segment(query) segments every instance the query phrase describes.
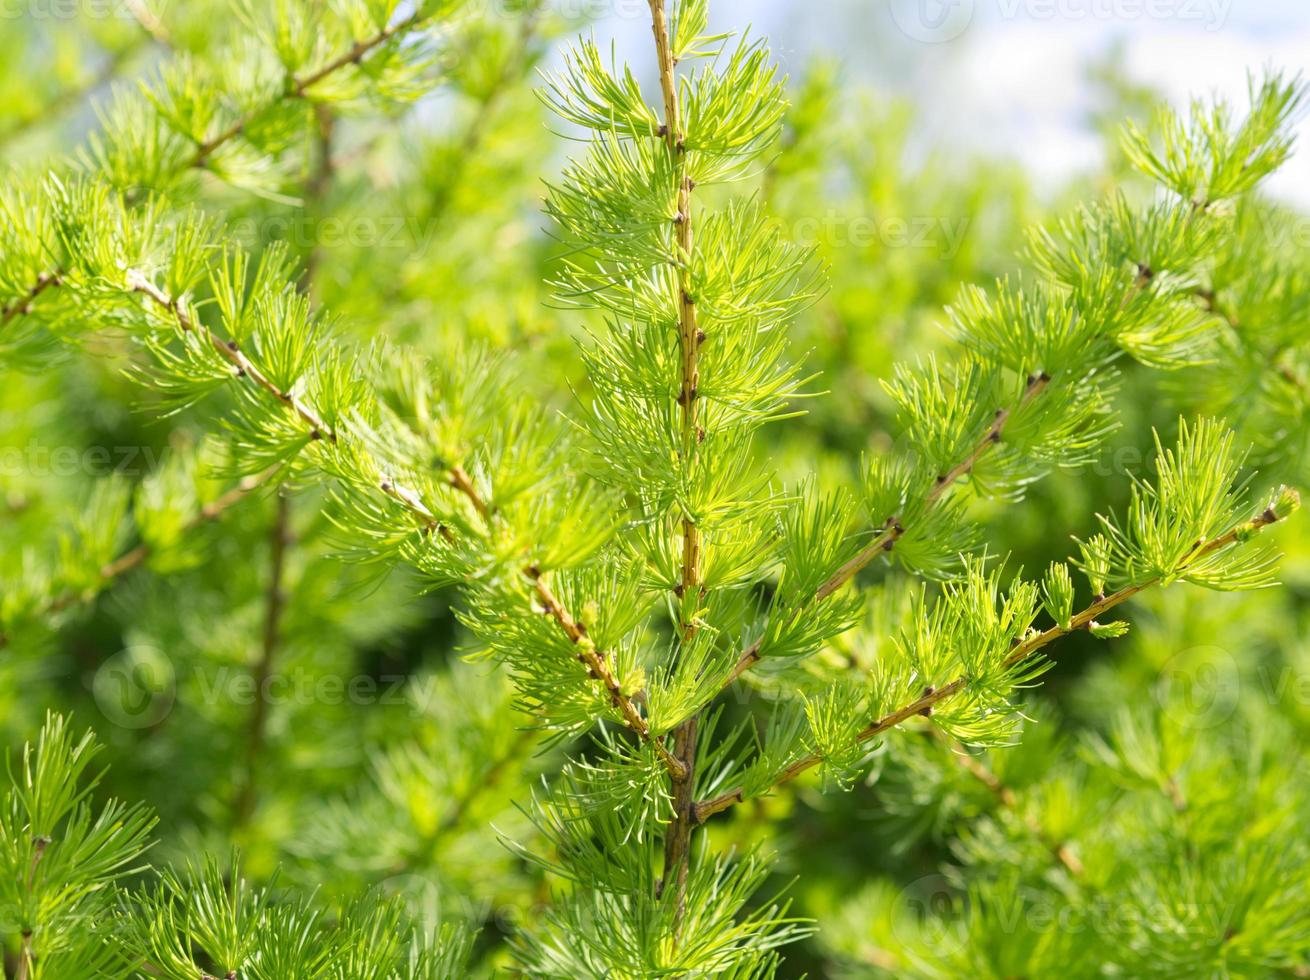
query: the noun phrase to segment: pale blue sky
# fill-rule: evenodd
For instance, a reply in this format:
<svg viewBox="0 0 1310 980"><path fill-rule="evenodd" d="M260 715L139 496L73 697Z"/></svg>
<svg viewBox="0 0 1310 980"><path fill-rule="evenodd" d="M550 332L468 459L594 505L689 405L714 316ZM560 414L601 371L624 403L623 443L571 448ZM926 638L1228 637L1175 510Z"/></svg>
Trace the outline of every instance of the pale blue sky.
<svg viewBox="0 0 1310 980"><path fill-rule="evenodd" d="M712 26L735 29L748 23L769 37L774 52L793 75L815 54L839 57L847 76L917 100L922 130L937 146L1017 156L1040 178L1055 180L1096 165L1099 143L1084 127L1093 94L1085 79L1086 66L1121 44L1129 73L1176 101L1216 92L1243 101L1247 72L1270 66L1310 75L1310 0L807 0L711 0ZM598 37L614 36L625 55L639 61L649 36L645 0L560 0L607 12L595 24ZM1301 152L1276 179L1275 192L1310 208L1310 127L1304 119L1300 128Z"/></svg>

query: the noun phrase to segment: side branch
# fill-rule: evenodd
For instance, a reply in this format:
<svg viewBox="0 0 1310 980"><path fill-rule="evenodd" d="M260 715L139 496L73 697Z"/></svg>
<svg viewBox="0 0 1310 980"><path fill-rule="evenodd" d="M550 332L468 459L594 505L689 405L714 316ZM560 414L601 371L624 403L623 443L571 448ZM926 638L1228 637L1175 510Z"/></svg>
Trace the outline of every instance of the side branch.
<svg viewBox="0 0 1310 980"><path fill-rule="evenodd" d="M178 299L168 296L137 272L129 270L127 284L131 291L145 295L157 305L173 316L184 331L196 334L209 342L215 351L235 368L235 375L240 378L248 378L252 383L268 392L285 404L310 427L310 439L315 440L325 437L336 443L337 435L310 406L290 392L284 391L270 380L242 351L236 341L225 341L191 316Z"/></svg>
<svg viewBox="0 0 1310 980"><path fill-rule="evenodd" d="M48 289L62 285L61 273L56 272L43 272L38 275L33 285L22 295L0 310L0 326L5 325L20 315L25 315L31 312L31 304L43 293Z"/></svg>
<svg viewBox="0 0 1310 980"><path fill-rule="evenodd" d="M215 351L235 368L234 377L247 379L288 407L308 426L311 442L325 438L334 443L338 441L338 434L327 425L312 407L290 392L284 392L250 361L235 342L225 341L191 316L178 300L164 293L138 273L130 271L128 275L128 287L134 292L142 294L173 316L183 330L203 337ZM414 492L385 477L378 484L379 489L413 514L427 533L442 528L442 523Z"/></svg>
<svg viewBox="0 0 1310 980"><path fill-rule="evenodd" d="M535 596L547 613L577 650L577 658L587 669L589 676L604 686L611 702L623 717L625 725L643 741L652 745L664 765L675 779L685 779L686 771L684 765L665 749L662 739L652 735L648 724L614 675L603 651L597 649L587 632L586 627L571 614L549 587L540 568L530 564L522 572L532 582ZM467 498L484 521L490 522L494 509L478 490L469 473L457 463L448 470L449 483Z"/></svg>
<svg viewBox="0 0 1310 980"><path fill-rule="evenodd" d="M1108 596L1101 597L1072 618L1068 629L1056 624L1043 631L1032 633L1002 661L1006 668L1015 666L1059 638L1090 626L1100 615L1159 583L1159 576L1125 587ZM929 715L935 706L965 690L971 679L962 676L939 688L930 688L918 699L874 721L856 736L856 742L862 744L918 715ZM1194 549L1179 570L1183 570L1198 559L1233 544L1279 520L1278 515L1271 508ZM698 822L743 801L746 791L740 786L714 797L697 803L695 809ZM774 786L786 784L822 762L820 755L812 754L798 759L783 769L775 781Z"/></svg>
<svg viewBox="0 0 1310 980"><path fill-rule="evenodd" d="M938 475L924 498L924 516L936 507L951 486L970 472L992 447L1000 443L1006 426L1016 412L1027 406L1045 390L1051 381L1050 374L1042 372L1028 378L1023 394L1015 407L998 409L992 423L961 461L944 474ZM896 542L907 532L904 523L894 515L884 523L883 527L865 547L843 565L817 589L812 601L821 602L831 596L874 560L878 555L892 550ZM761 659L761 638L743 650L736 665L724 684L725 689Z"/></svg>
<svg viewBox="0 0 1310 980"><path fill-rule="evenodd" d="M224 513L254 490L268 482L282 467L278 464L258 474L246 477L222 495L201 508L198 513L183 525L182 534L189 533L208 523L218 520ZM143 542L102 567L100 571L101 588L144 563L152 553L151 547ZM50 599L37 613L41 616L54 615L93 597L95 591L77 590L64 592ZM0 632L0 650L8 646L9 638Z"/></svg>
<svg viewBox="0 0 1310 980"><path fill-rule="evenodd" d="M686 780L687 773L684 763L668 752L661 739L653 736L646 721L637 710L630 698L625 694L610 668L604 653L598 649L587 634L585 626L573 618L545 583L540 570L533 565L524 572L532 580L535 594L547 612L577 649L577 659L587 668L589 676L604 686L614 707L622 714L625 724L642 740L652 745L663 764L675 780Z"/></svg>
<svg viewBox="0 0 1310 980"><path fill-rule="evenodd" d="M416 27L425 19L416 12L365 40L357 41L347 50L310 74L289 79L284 93L238 119L213 137L198 145L197 149L186 165L187 169L203 167L217 150L239 136L259 118L286 99L305 97L312 87L348 65L360 63L367 54L388 41Z"/></svg>

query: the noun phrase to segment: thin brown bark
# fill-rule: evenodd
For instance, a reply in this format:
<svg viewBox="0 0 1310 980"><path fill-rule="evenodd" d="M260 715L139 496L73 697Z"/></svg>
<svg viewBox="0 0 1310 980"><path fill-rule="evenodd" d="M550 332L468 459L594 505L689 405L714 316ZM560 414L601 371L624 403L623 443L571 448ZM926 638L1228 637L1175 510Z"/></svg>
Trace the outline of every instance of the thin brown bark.
<svg viewBox="0 0 1310 980"><path fill-rule="evenodd" d="M32 931L28 928L22 934L15 980L27 980L34 958ZM28 869L26 885L30 893L34 887L38 867L47 847L51 842L49 838L44 836L37 836L32 839L33 853Z"/></svg>
<svg viewBox="0 0 1310 980"><path fill-rule="evenodd" d="M315 85L347 66L357 65L374 49L418 26L425 18L416 12L393 25L363 40L355 42L349 49L312 72L303 76L290 78L284 93L268 103L253 110L233 122L214 136L198 145L195 153L186 164L187 169L203 167L217 150L238 137L270 110L287 98L304 98Z"/></svg>
<svg viewBox="0 0 1310 980"><path fill-rule="evenodd" d="M309 426L311 440L325 438L336 442L337 435L309 404L291 392L281 390L265 373L249 360L235 341L225 341L198 321L180 301L167 295L137 272L128 272L128 286L132 291L146 296L157 305L173 315L182 328L203 338L225 360L233 366L236 377L245 379L268 392L287 406Z"/></svg>
<svg viewBox="0 0 1310 980"><path fill-rule="evenodd" d="M996 774L977 758L961 750L951 752L962 766L991 792L1002 806L1020 818L1030 832L1071 875L1079 878L1085 870L1081 862L1065 843L1051 837L1032 814L1024 812L1013 790L1002 782Z"/></svg>
<svg viewBox="0 0 1310 980"><path fill-rule="evenodd" d="M577 659L587 670L589 676L603 685L612 705L618 710L626 727L653 748L663 764L675 778L682 778L684 772L681 762L667 751L661 738L650 731L649 725L611 670L608 658L603 650L598 649L587 633L586 627L567 609L550 588L541 569L534 565L528 565L522 571L532 584L533 594L542 607L575 647ZM479 491L471 475L457 463L446 471L451 485L467 498L485 523L490 524L494 516L494 509Z"/></svg>
<svg viewBox="0 0 1310 980"><path fill-rule="evenodd" d="M695 184L688 170L672 48L664 0L649 0L664 110L663 139L673 162L676 186L674 222L680 374L678 401L680 408L683 464L689 466L704 436L699 408L699 350L706 336L698 324L696 302L692 291L691 268L695 244L691 196ZM696 825L694 780L699 716L694 713L674 730L674 754L683 772L673 774L672 797L673 814L665 835L664 869L660 885L661 895L673 888L675 936L686 911L686 881L689 869L692 834ZM701 592L702 538L694 517L685 513L681 519L682 553L680 581L676 591L683 611L698 608ZM697 627L693 621L679 622L683 650L696 639Z"/></svg>
<svg viewBox="0 0 1310 980"><path fill-rule="evenodd" d="M246 477L222 495L204 506L183 527L183 534L189 533L208 523L218 520L224 513L254 490L267 482L281 468L280 464L253 476ZM151 548L143 543L132 548L100 569L100 589L128 572L143 564L152 554ZM95 593L79 590L65 592L53 598L40 609L40 615L52 615L92 598ZM4 648L9 643L7 635L0 634L0 648Z"/></svg>
<svg viewBox="0 0 1310 980"><path fill-rule="evenodd" d="M1071 633L1089 627L1100 615L1159 583L1158 577L1125 587L1108 596L1100 597L1072 619L1068 628L1056 624L1020 643L1004 660L1004 667L1012 667L1032 656L1053 641ZM930 687L916 700L874 721L856 736L856 741L862 744L918 715L929 715L937 704L966 690L970 679L962 676L939 688ZM1260 514L1194 549L1183 564L1183 569L1200 558L1233 544L1279 520L1273 509L1267 509ZM697 803L695 809L699 822L744 800L744 787L736 787L709 799ZM785 767L774 782L775 787L783 785L822 763L822 757L808 754Z"/></svg>
<svg viewBox="0 0 1310 980"><path fill-rule="evenodd" d="M256 779L266 737L269 704L267 697L268 682L272 674L281 639L281 625L287 599L285 581L287 552L291 541L291 508L289 496L284 491L277 494L275 515L270 537L270 573L266 596L265 618L259 656L253 672L255 696L248 727L246 749L233 811L234 824L239 827L247 823L254 810L256 798Z"/></svg>
<svg viewBox="0 0 1310 980"><path fill-rule="evenodd" d="M924 498L924 516L937 506L950 487L970 472L992 447L1000 443L1006 426L1015 413L1041 395L1052 379L1045 372L1029 377L1016 407L999 409L985 433L973 444L963 459L948 471L936 477ZM892 515L869 544L844 564L817 589L812 602L822 602L851 580L880 554L890 551L907 530L900 516ZM725 689L761 659L762 640L756 640L742 651L734 668L724 683Z"/></svg>
<svg viewBox="0 0 1310 980"><path fill-rule="evenodd" d="M31 312L33 302L48 289L62 285L61 273L57 272L40 272L33 284L24 294L7 305L0 309L0 326L5 325L20 315L25 315Z"/></svg>

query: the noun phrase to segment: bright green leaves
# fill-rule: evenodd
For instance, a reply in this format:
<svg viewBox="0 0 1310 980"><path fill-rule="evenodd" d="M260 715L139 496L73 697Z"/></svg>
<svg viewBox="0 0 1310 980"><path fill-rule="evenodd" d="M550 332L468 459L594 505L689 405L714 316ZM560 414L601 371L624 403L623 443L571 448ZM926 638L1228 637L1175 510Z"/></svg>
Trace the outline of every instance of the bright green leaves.
<svg viewBox="0 0 1310 980"><path fill-rule="evenodd" d="M139 970L170 980L190 980L199 975L251 977L255 980L278 980L292 976L309 980L343 980L360 978L418 980L451 980L465 973L471 936L448 926L434 934L413 925L400 903L370 894L332 913L306 898L250 885L235 854L226 862L211 858L161 873L159 884L121 917L119 939L125 959Z"/></svg>
<svg viewBox="0 0 1310 980"><path fill-rule="evenodd" d="M75 737L62 717L50 715L35 746L28 743L16 765L10 765L11 780L0 804L0 900L9 912L0 929L9 948L18 950L22 972L35 980L58 980L62 977L100 975L109 962L111 884L138 869L154 819L146 810L113 800L97 807L89 800L99 776L88 769L99 750L91 734Z"/></svg>
<svg viewBox="0 0 1310 980"><path fill-rule="evenodd" d="M708 0L687 0L677 4L671 16L671 50L674 64L692 58L714 57L719 51L718 43L731 35L708 35L704 34L708 23Z"/></svg>
<svg viewBox="0 0 1310 980"><path fill-rule="evenodd" d="M459 3L427 3L398 20L391 19L398 7L389 0L355 0L327 5L280 0L266 4L242 3L239 28L209 57L181 55L162 65L157 78L143 85L140 92L119 91L101 117L102 131L91 138L80 159L84 168L123 192L162 191L173 195L188 190L187 173L202 168L235 186L280 199L293 177L292 150L304 140L313 124L312 102L343 110L370 101L387 106L411 102L432 87L434 52L431 43L402 43L441 17L454 16Z"/></svg>
<svg viewBox="0 0 1310 980"><path fill-rule="evenodd" d="M1038 228L1031 235L1031 253L1040 271L1068 290L1068 298L1092 330L1086 349L1091 364L1122 351L1147 366L1168 370L1202 362L1212 354L1213 331L1196 302L1199 272L1231 231L1229 222L1222 217L1168 201L1135 210L1122 195L1107 202L1083 208L1052 231Z"/></svg>
<svg viewBox="0 0 1310 980"><path fill-rule="evenodd" d="M574 644L533 595L525 574L506 573L504 579L484 582L466 591L467 610L460 615L488 653L510 670L515 680L518 705L523 711L538 715L544 728L577 734L592 727L598 718L623 725L623 716L601 680L592 676L580 660L583 646L598 655L621 685L645 668L641 623L649 615L654 597L642 592L639 580L628 562L595 562L552 576L550 585L564 609L578 610L586 636Z"/></svg>
<svg viewBox="0 0 1310 980"><path fill-rule="evenodd" d="M859 774L867 752L860 742L858 736L868 712L868 693L862 684L848 680L838 680L819 694L802 697L808 731L805 740L807 751L820 759L820 773L825 782L848 788Z"/></svg>
<svg viewBox="0 0 1310 980"><path fill-rule="evenodd" d="M1096 639L1113 639L1127 635L1130 626L1124 621L1112 621L1104 624L1096 622L1089 623L1088 628L1089 633Z"/></svg>
<svg viewBox="0 0 1310 980"><path fill-rule="evenodd" d="M774 225L749 207L732 204L725 211L679 214L680 194L696 203L695 184L728 175L743 161L756 156L776 132L782 109L779 83L761 45L745 43L681 81L681 128L675 148L660 136L661 121L628 70L606 67L594 42L584 41L573 50L560 74L548 75L545 99L566 122L591 130L588 156L569 165L546 204L568 247L558 283L563 300L610 313L606 332L583 350L593 391L584 423L595 451L598 476L638 501L644 524L659 528L666 517L692 520L705 538L705 582L719 588L750 581L749 553L766 553L763 516L775 506L753 461L748 439L751 430L784 413L799 384L794 367L785 363L785 325L816 294L815 275L809 254L785 244ZM695 443L688 448L680 405L684 304L694 306L698 348ZM676 8L674 49L684 53L713 39L699 38L706 20L703 2ZM657 580L677 582L676 562L663 533L652 531L644 548ZM691 251L679 247L680 222L692 223Z"/></svg>
<svg viewBox="0 0 1310 980"><path fill-rule="evenodd" d="M766 47L760 41L748 42L743 38L720 67L721 56L689 77L684 83L682 95L686 150L690 156L689 171L696 183L712 183L737 176L741 163L756 157L777 138L786 106L783 93L784 80L779 78Z"/></svg>
<svg viewBox="0 0 1310 980"><path fill-rule="evenodd" d="M768 876L768 865L752 853L735 859L716 858L702 850L691 861L685 896L687 916L677 915L671 893L657 897L654 879L658 858L654 843L627 844L612 820L580 812L553 814L547 809L540 820L559 857L548 866L556 875L589 886L562 897L546 911L539 924L516 937L522 967L537 976L557 978L603 978L693 974L750 978L771 977L777 965L773 950L808 933L806 925L788 915L786 905L772 899L759 904L755 894ZM559 799L543 802L543 808L560 807ZM676 930L679 942L669 941Z"/></svg>
<svg viewBox="0 0 1310 980"><path fill-rule="evenodd" d="M1283 161L1289 144L1282 131L1299 99L1299 85L1270 80L1260 89L1248 121L1233 131L1223 107L1198 115L1192 131L1175 122L1170 153L1147 170L1163 182L1196 189L1202 179L1180 176L1189 166L1205 172L1206 200L1180 190L1183 199L1134 208L1124 195L1082 210L1054 230L1033 232L1031 255L1046 281L1018 284L1001 280L992 295L970 286L949 310L952 331L969 353L956 364L899 365L886 389L896 402L901 430L898 458L873 460L867 481L867 499L873 523L897 527L894 553L905 566L928 575L950 575L958 555L972 547L971 529L950 498L951 485L965 476L983 494L1015 499L1051 466L1077 466L1091 459L1114 425L1109 399L1118 385L1112 362L1125 353L1151 368L1174 369L1217 361L1226 348L1226 328L1205 312L1218 301L1202 287L1202 273L1236 238L1233 222L1207 205L1247 191ZM1301 418L1304 399L1292 397L1291 417ZM1283 364L1280 376L1295 382L1295 371ZM1170 170L1161 160L1174 158L1180 169ZM1296 429L1290 418L1279 428Z"/></svg>
<svg viewBox="0 0 1310 980"><path fill-rule="evenodd" d="M1094 317L1087 317L1068 294L1053 294L1041 288L1029 290L1002 280L997 286L994 298L978 286L967 286L948 311L957 339L979 358L1021 374L1047 373L1051 375L1063 375L1071 371L1084 372L1106 358L1102 338L1104 324Z"/></svg>
<svg viewBox="0 0 1310 980"><path fill-rule="evenodd" d="M593 40L583 39L566 53L562 70L558 72L542 72L545 83L542 98L555 114L570 124L601 134L611 133L620 138L655 137L661 124L646 99L630 68L624 66L620 77L616 69L606 67L598 46Z"/></svg>
<svg viewBox="0 0 1310 980"><path fill-rule="evenodd" d="M1251 107L1245 119L1237 123L1226 106L1194 104L1188 120L1169 110L1161 113L1157 123L1158 139L1154 146L1150 136L1131 124L1125 130L1123 146L1131 162L1144 173L1169 188L1183 200L1201 210L1246 191L1284 163L1291 151L1292 141L1286 126L1302 105L1305 89L1299 79L1290 82L1273 75L1257 83L1253 78L1250 85Z"/></svg>
<svg viewBox="0 0 1310 980"><path fill-rule="evenodd" d="M1044 611L1063 629L1070 629L1073 612L1074 588L1068 565L1062 562L1053 562L1049 567L1042 584L1042 598Z"/></svg>
<svg viewBox="0 0 1310 980"><path fill-rule="evenodd" d="M1210 588L1226 590L1259 588L1272 584L1274 555L1264 547L1236 550L1236 536L1224 537L1253 517L1247 491L1250 478L1241 476L1244 455L1235 450L1233 433L1217 421L1202 419L1193 423L1181 422L1177 447L1164 450L1157 441L1157 479L1152 483L1135 480L1127 515L1123 520L1102 517L1105 544L1087 546L1095 555L1093 567L1098 581L1105 576L1105 562L1109 563L1108 581L1117 586L1132 586L1158 580L1165 584L1181 579Z"/></svg>
<svg viewBox="0 0 1310 980"><path fill-rule="evenodd" d="M864 487L869 516L876 526L897 528L891 555L913 571L937 578L956 569L960 555L972 549L977 528L966 519L962 501L952 493L954 482L966 476L980 493L1018 500L1026 486L1054 465L1075 466L1088 460L1110 429L1109 408L1105 400L1113 380L1094 370L1081 377L1071 371L1060 377L1018 373L972 355L951 366L932 359L914 369L901 364L885 387L898 406L898 418L903 434L893 453L873 458Z"/></svg>
<svg viewBox="0 0 1310 980"><path fill-rule="evenodd" d="M163 872L158 891L142 915L131 917L128 946L172 980L194 975L199 957L221 975L239 970L254 955L260 942L259 929L273 925L268 919L277 907L270 892L253 888L236 865L234 854L227 862L212 856L182 869ZM229 869L232 876L230 885L226 880Z"/></svg>
<svg viewBox="0 0 1310 980"><path fill-rule="evenodd" d="M563 300L583 306L599 305L620 316L634 307L633 290L639 288L656 267L677 261L671 226L672 212L669 189L674 177L669 157L657 140L624 140L612 133L598 133L586 158L569 161L558 183L550 183L545 210L559 225L571 250L563 259L557 288ZM647 319L655 320L663 314L664 297L658 293L635 300L652 313Z"/></svg>
<svg viewBox="0 0 1310 980"><path fill-rule="evenodd" d="M1219 348L1212 364L1191 373L1176 388L1177 399L1186 409L1240 420L1240 436L1254 445L1254 459L1268 472L1299 486L1310 484L1310 350L1310 265L1300 217L1259 200L1242 200L1232 220L1233 233L1223 244L1204 289L1198 295L1219 330Z"/></svg>
<svg viewBox="0 0 1310 980"><path fill-rule="evenodd" d="M819 650L826 641L846 631L860 615L860 597L844 593L817 604L814 597L856 553L863 540L849 532L856 522L853 503L844 492L824 494L813 482L802 485L795 500L782 510L779 518L778 579L755 652L762 658L782 660L807 656Z"/></svg>
<svg viewBox="0 0 1310 980"><path fill-rule="evenodd" d="M816 300L823 290L821 270L816 267L812 249L799 247L784 238L777 223L755 205L736 201L726 209L705 215L698 230L698 248L690 264L691 291L700 315L707 320L707 342L711 331L718 345L724 329L731 331L738 346L744 341L739 335L745 322L768 334L789 322ZM731 360L771 360L746 351ZM707 358L714 345L706 347Z"/></svg>
<svg viewBox="0 0 1310 980"><path fill-rule="evenodd" d="M222 259L209 266L209 285L225 332L230 339L243 345L256 328L261 313L259 304L268 302L268 297L280 294L295 277L295 261L287 248L275 244L255 258L247 250L230 246L225 249ZM179 295L187 290L174 290L174 294Z"/></svg>
<svg viewBox="0 0 1310 980"><path fill-rule="evenodd" d="M759 426L786 415L800 385L796 368L785 360L788 324L819 292L812 255L785 242L775 224L739 200L713 211L701 186L742 177L778 133L784 108L782 85L761 44L744 42L679 78L676 61L708 52L720 39L703 37L707 16L704 0L669 5L651 3L660 61L662 113L650 107L629 69L606 68L591 41L574 48L560 74L547 76L546 102L568 123L590 131L586 160L570 165L547 199L567 250L557 284L564 302L603 311L606 329L583 347L589 384L582 421L595 475L625 498L632 518L622 553L650 598L663 594L671 629L657 622L602 647L623 693L637 687L656 738L676 728L675 752L712 744L695 720L729 681L740 662L739 644L780 553L812 544L795 573L783 568L769 629L770 653L797 654L817 646L850 615L846 603L831 603L828 615L804 618L804 607L839 555L848 556L846 504L789 512L750 439ZM604 764L571 769L567 804L543 822L562 859L558 873L583 885L522 947L527 969L551 976L645 976L663 972L749 976L772 969L771 948L794 937L795 929L774 911L747 914L740 905L755 883L728 866L693 859L684 888L680 841L691 833L685 800L675 811L660 762L644 744L638 751L608 752ZM592 696L591 711L619 721L594 680L566 689L562 674L541 687L544 666L562 653L543 650L517 663L532 701ZM703 754L692 790L708 791L727 759ZM664 837L677 880L655 886L656 841ZM540 709L557 727L582 727L580 715L543 702ZM669 831L647 835L642 827L671 819ZM837 721L838 706L820 710L814 718ZM821 728L830 743L846 741L835 727ZM585 596L603 610L604 597Z"/></svg>
<svg viewBox="0 0 1310 980"><path fill-rule="evenodd" d="M1159 450L1156 482L1136 481L1127 520L1102 519L1106 532L1082 543L1081 567L1091 583L1093 603L1076 613L1075 587L1066 563L1052 563L1040 584L1017 577L1003 588L1000 567L989 568L987 557L964 560L962 575L946 582L935 601L922 588L901 620L892 645L871 662L864 690L842 678L818 697L806 696L774 713L754 762L743 774L740 786L707 802L711 813L822 763L834 770L839 781L848 779L866 744L883 732L922 714L952 739L972 747L1010 744L1019 729L1019 692L1047 670L1040 650L1069 632L1084 628L1096 639L1114 639L1128 632L1127 623L1098 617L1147 587L1180 579L1214 589L1256 588L1268 584L1274 558L1266 549L1245 547L1256 532L1295 510L1300 498L1284 490L1266 510L1252 518L1232 433L1210 420L1181 425L1177 448ZM1042 608L1055 622L1043 631L1033 626ZM838 703L842 710L826 711L825 705ZM1107 582L1120 590L1107 597Z"/></svg>
<svg viewBox="0 0 1310 980"><path fill-rule="evenodd" d="M1014 692L1045 670L1041 661L1016 664L1008 663L1009 652L1024 638L1038 611L1038 591L1036 585L1016 578L1008 590L1002 590L1000 570L985 571L982 562L970 562L961 581L947 584L939 601L931 604L922 599L917 614L896 639L897 656L874 667L872 677L877 703L889 711L962 677L965 683L962 693L941 702L932 712L933 723L958 741L973 745L1003 744L1011 739L1019 716L1011 701Z"/></svg>

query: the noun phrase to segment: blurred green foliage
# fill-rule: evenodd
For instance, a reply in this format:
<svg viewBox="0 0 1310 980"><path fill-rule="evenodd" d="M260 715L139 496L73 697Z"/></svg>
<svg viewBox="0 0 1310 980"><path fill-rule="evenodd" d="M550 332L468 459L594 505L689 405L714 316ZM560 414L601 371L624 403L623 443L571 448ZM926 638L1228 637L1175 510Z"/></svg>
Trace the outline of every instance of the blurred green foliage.
<svg viewBox="0 0 1310 980"><path fill-rule="evenodd" d="M141 801L155 816L150 864L177 869L161 880L128 876L160 914L198 894L220 905L238 874L195 858L240 851L256 914L338 931L368 902L331 965L274 967L271 976L360 976L371 929L416 929L408 976L477 974L570 961L542 935L581 930L550 867L570 838L524 812L568 756L604 768L609 750L578 735L606 707L573 700L554 733L538 730L486 637L503 596L481 606L447 582L482 568L353 561L362 549L410 556L392 511L371 515L319 470L294 466L233 494L281 456L234 393L218 385L208 402L135 383L146 347L117 299L64 308L31 288L22 226L59 220L36 205L51 169L87 200L108 188L151 212L179 267L187 221L205 219L225 241L274 267L283 253L348 366L396 381L364 451L391 461L412 429L437 456L410 474L422 493L440 498L443 452L478 451L539 478L505 490L504 507L523 522L566 497L586 517L601 506L556 473L582 452L558 434L604 393L580 352L605 330L600 312L561 306L552 285L578 252L542 214L576 146L538 96L537 65L558 65L557 41L585 27L537 4L419 4L436 26L348 63L316 101L289 97L282 87L408 13L377 2L262 5L206 2L123 6L124 16L8 19L0 31L0 155L7 167L0 249L0 731L16 754L54 709L96 730L108 768L87 799ZM715 868L706 896L784 932L779 976L1302 976L1310 967L1306 745L1310 732L1310 549L1296 520L1274 527L1281 587L1249 593L1159 589L1136 598L1126 639L1070 636L1002 731L980 718L920 720L769 795L761 791L699 832L715 854L760 848L774 860ZM826 285L784 329L806 390L789 404L804 415L763 426L741 463L765 466L778 482L866 500L877 462L921 448L904 424L910 371L984 347L973 287L1046 276L1077 291L1079 270L1058 262L1072 242L1095 252L1120 205L1142 248L1168 250L1153 177L1185 199L1232 198L1210 247L1173 285L1206 335L1202 354L1164 373L1125 357L1094 414L1114 427L1077 465L1019 476L1024 499L963 488L949 513L981 549L1034 580L1104 529L1094 515L1140 511L1159 442L1173 446L1181 415L1223 418L1259 470L1247 519L1275 486L1310 481L1310 269L1306 217L1247 190L1261 156L1287 152L1274 138L1222 147L1223 169L1156 160L1149 132L1202 146L1232 121L1201 110L1191 131L1145 118L1154 101L1111 66L1087 84L1106 85L1104 170L1064 188L1036 190L1018 165L924 145L912 106L846 84L839 65L822 61L790 81L779 141L742 180L786 240L812 250ZM892 636L918 619L914 551L862 571L859 625L824 639L807 661L723 701L720 728L767 717L786 689L810 693L891 662ZM138 918L128 954L193 962L164 922ZM7 970L23 976L24 923L0 914ZM955 575L955 535L923 546L930 578ZM434 383L391 370L396 350L437 364ZM235 121L243 131L194 167L187 154ZM49 956L46 978L109 968ZM658 809L664 782L613 791ZM144 836L149 817L133 809L123 834ZM205 946L213 967L249 954ZM53 728L54 753L75 753L67 729ZM213 260L213 241L194 241L197 268ZM140 866L135 839L122 846L125 871ZM79 914L105 914L91 888ZM483 404L510 406L504 417L478 418ZM63 761L63 792L82 770Z"/></svg>

